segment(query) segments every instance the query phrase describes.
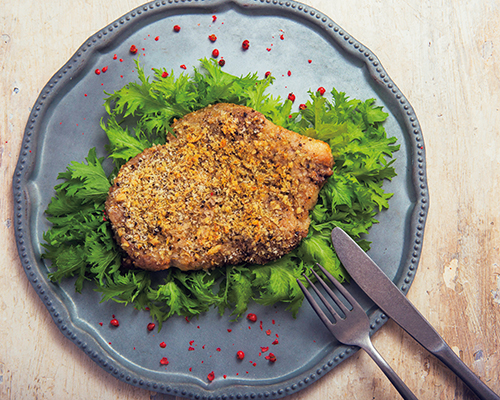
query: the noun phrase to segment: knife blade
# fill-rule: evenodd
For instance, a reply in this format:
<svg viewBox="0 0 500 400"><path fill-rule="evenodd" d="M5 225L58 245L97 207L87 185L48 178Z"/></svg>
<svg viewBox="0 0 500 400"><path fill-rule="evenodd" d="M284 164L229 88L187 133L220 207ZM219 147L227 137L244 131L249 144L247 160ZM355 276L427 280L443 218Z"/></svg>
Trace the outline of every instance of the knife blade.
<svg viewBox="0 0 500 400"><path fill-rule="evenodd" d="M349 235L340 228L334 228L331 234L333 245L340 260L351 277L369 298L392 319L426 349L433 354L449 368L482 400L500 400L500 398L469 369L431 325L371 258L365 253Z"/></svg>

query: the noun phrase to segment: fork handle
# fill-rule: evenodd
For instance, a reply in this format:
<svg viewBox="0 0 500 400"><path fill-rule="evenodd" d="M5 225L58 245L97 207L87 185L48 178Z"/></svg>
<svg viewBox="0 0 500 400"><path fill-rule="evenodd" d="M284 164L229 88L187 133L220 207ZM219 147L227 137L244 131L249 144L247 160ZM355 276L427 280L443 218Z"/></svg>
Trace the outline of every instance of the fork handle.
<svg viewBox="0 0 500 400"><path fill-rule="evenodd" d="M403 399L408 400L418 400L418 399L385 360L379 352L375 348L372 343L370 339L368 339L358 344L375 362L384 373L402 397Z"/></svg>

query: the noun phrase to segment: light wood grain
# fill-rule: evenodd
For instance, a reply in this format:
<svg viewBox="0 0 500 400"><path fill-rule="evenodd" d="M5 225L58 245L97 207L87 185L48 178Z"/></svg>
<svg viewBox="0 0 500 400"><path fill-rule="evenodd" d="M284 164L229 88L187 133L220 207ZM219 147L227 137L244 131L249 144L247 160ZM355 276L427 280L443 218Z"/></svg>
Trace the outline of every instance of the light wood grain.
<svg viewBox="0 0 500 400"><path fill-rule="evenodd" d="M458 354L495 392L500 393L500 263L500 188L498 182L500 171L500 29L500 2L489 0L454 1L388 0L308 0L309 4L328 15L354 37L372 50L416 110L426 143L428 180L431 200L422 257L415 280L408 296ZM0 399L167 399L172 398L132 387L113 378L104 372L60 333L29 283L18 259L14 238L11 182L30 108L46 82L90 35L143 2L136 0L48 0L37 2L26 0L3 0L0 14L0 191L0 238L2 245L0 261ZM454 375L390 321L374 336L375 345L420 399L474 399ZM312 386L291 396L287 400L338 399L398 399L397 393L369 358L360 351Z"/></svg>

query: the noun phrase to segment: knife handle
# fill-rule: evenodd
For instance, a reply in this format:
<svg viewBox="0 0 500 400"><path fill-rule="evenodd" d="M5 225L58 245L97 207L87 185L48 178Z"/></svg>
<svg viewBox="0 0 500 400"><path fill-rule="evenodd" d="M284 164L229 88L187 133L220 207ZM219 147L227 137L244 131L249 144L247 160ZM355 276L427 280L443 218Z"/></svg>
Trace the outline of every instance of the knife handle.
<svg viewBox="0 0 500 400"><path fill-rule="evenodd" d="M500 400L500 397L496 394L471 371L467 366L453 351L444 341L438 350L433 351L433 354L455 373L470 389L480 400Z"/></svg>

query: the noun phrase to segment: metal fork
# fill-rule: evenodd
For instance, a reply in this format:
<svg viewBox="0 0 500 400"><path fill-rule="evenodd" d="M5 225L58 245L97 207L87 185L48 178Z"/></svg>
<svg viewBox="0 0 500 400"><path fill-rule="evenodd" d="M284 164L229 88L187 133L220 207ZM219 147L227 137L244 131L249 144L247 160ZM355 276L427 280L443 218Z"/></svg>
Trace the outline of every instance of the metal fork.
<svg viewBox="0 0 500 400"><path fill-rule="evenodd" d="M333 315L334 323L330 320L299 279L297 281L307 299L322 321L339 342L351 346L358 346L367 352L388 378L400 394L406 400L418 400L417 398L378 352L373 345L369 336L370 324L369 318L360 305L344 287L328 272L321 265L317 264L320 269L350 305L351 309L347 308L341 300L315 271L311 270L314 275L319 282L344 315L343 317L337 312L306 275L304 276L330 313Z"/></svg>

